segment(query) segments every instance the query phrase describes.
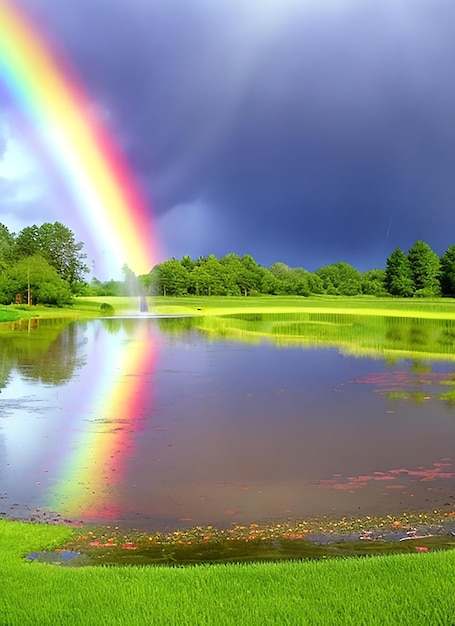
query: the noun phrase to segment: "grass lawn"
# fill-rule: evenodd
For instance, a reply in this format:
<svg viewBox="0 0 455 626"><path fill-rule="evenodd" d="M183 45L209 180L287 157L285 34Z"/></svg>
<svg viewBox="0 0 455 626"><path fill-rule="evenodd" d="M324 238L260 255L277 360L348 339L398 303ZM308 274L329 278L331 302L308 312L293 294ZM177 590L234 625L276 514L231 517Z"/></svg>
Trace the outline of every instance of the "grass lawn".
<svg viewBox="0 0 455 626"><path fill-rule="evenodd" d="M453 551L362 558L330 559L322 561L211 565L185 567L85 567L75 568L25 561L23 556L36 550L56 548L72 537L74 531L68 527L10 522L0 520L0 623L9 626L72 624L97 626L165 624L170 625L287 625L398 625L421 626L452 625L455 619L454 586L455 556Z"/></svg>
<svg viewBox="0 0 455 626"><path fill-rule="evenodd" d="M26 320L38 318L43 319L66 319L71 320L96 317L101 315L100 303L75 299L74 306L61 308L55 307L18 305L0 306L0 317L1 329L7 330L13 327L14 323L20 320Z"/></svg>
<svg viewBox="0 0 455 626"><path fill-rule="evenodd" d="M455 319L455 300L446 298L428 299L402 299L398 298L354 297L315 296L311 297L283 296L235 297L204 296L170 297L159 296L147 299L150 311L159 314L215 315L258 312L269 313L310 311L325 313L336 312L342 314L382 315L412 317ZM79 298L76 301L78 307L100 305L104 303L110 304L118 315L138 311L138 298L114 297L94 297L89 299Z"/></svg>

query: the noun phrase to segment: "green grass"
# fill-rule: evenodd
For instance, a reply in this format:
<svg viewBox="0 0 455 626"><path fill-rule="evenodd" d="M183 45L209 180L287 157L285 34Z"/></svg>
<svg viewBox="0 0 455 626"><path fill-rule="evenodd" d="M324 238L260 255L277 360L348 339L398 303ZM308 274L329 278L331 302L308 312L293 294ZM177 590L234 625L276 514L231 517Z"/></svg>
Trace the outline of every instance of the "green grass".
<svg viewBox="0 0 455 626"><path fill-rule="evenodd" d="M312 310L324 313L336 312L341 313L369 315L388 315L408 317L419 317L451 319L455 319L455 300L443 298L423 300L419 299L360 297L339 297L327 296L309 297L287 296L231 297L198 297L194 296L175 298L159 296L149 300L149 309L161 314L179 313L184 314L215 315L258 312L265 313L291 312ZM122 305L127 305L126 299Z"/></svg>
<svg viewBox="0 0 455 626"><path fill-rule="evenodd" d="M137 625L160 624L197 625L201 624L226 625L308 624L397 625L453 625L455 617L453 593L454 551L447 551L353 559L329 559L321 561L212 565L185 567L72 568L27 561L22 558L28 553L41 549L53 549L70 538L74 531L63 527L0 521L0 623L7 626L48 625Z"/></svg>
<svg viewBox="0 0 455 626"><path fill-rule="evenodd" d="M0 309L0 332L6 332L21 329L26 329L26 323L30 321L40 319L71 320L99 317L102 313L100 302L80 301L76 300L74 306L61 308L40 306L12 305Z"/></svg>
<svg viewBox="0 0 455 626"><path fill-rule="evenodd" d="M18 311L16 310L12 310L5 307L4 308L0 308L0 323L5 322L11 322L19 319L20 315Z"/></svg>

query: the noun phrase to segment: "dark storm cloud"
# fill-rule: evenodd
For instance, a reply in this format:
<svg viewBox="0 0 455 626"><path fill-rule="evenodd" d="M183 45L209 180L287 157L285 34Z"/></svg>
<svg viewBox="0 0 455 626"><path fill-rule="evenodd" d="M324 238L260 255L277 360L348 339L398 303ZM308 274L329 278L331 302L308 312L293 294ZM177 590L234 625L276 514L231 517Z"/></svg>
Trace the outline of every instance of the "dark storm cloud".
<svg viewBox="0 0 455 626"><path fill-rule="evenodd" d="M455 4L450 0L331 1L290 0L261 2L201 0L28 0L24 5L32 9L78 69L90 93L111 124L164 223L169 255L250 252L263 265L277 260L310 268L344 259L362 269L382 265L395 246L406 249L422 237L440 254L453 243L455 194L455 81L453 77L455 42L451 29L455 18ZM191 232L191 206L202 203L210 213L210 225L202 238ZM188 239L171 235L184 223Z"/></svg>

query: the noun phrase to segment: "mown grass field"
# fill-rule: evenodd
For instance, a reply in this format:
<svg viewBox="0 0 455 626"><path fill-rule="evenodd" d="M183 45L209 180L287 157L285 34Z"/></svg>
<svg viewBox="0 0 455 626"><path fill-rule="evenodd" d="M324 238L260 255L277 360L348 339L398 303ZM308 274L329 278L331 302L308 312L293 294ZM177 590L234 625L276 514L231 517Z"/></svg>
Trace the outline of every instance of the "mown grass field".
<svg viewBox="0 0 455 626"><path fill-rule="evenodd" d="M50 319L78 319L95 317L101 315L100 303L87 300L78 301L77 298L73 306L60 308L55 307L37 306L18 305L0 306L0 323L7 324L23 319L31 319L35 318Z"/></svg>
<svg viewBox="0 0 455 626"><path fill-rule="evenodd" d="M148 299L149 311L161 314L216 315L260 312L265 313L307 311L331 312L370 315L391 315L398 316L455 319L455 300L446 298L428 299L378 298L369 296L357 297L326 296L310 297L284 296L234 297L201 296L173 297L156 296ZM110 304L117 314L138 312L138 299L122 297L93 297L89 299L77 298L75 307L99 306L103 303Z"/></svg>
<svg viewBox="0 0 455 626"><path fill-rule="evenodd" d="M9 626L102 625L222 625L342 625L346 624L375 626L398 625L420 626L453 625L455 618L455 607L453 581L455 558L453 551L348 559L331 559L315 562L289 562L193 566L189 567L86 567L74 568L27 561L22 557L35 550L54 549L69 539L74 531L68 527L10 522L0 520L0 624Z"/></svg>
<svg viewBox="0 0 455 626"><path fill-rule="evenodd" d="M193 315L208 316L248 313L281 313L301 311L376 316L415 317L439 319L455 319L455 299L444 298L428 299L378 298L370 296L349 297L333 296L316 296L310 297L288 296L230 297L218 296L201 296L171 297L158 296L147 298L150 312L163 315ZM0 307L0 323L11 322L21 319L38 318L60 318L75 319L96 317L111 314L120 315L138 313L139 307L138 297L101 297L75 298L74 303L71 307L62 308L38 306L28 307L24 305L18 306L13 305ZM3 330L8 327L4 323Z"/></svg>

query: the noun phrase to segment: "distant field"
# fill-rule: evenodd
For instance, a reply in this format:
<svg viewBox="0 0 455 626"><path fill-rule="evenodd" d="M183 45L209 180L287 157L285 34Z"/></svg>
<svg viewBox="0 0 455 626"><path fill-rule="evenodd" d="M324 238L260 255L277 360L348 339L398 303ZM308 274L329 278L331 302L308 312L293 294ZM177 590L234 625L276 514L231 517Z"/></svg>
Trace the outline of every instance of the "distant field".
<svg viewBox="0 0 455 626"><path fill-rule="evenodd" d="M310 297L288 296L233 297L225 296L202 296L170 297L158 296L146 298L150 312L161 314L213 315L260 312L265 313L306 311L331 312L370 315L390 315L408 317L416 316L430 318L455 319L455 300L446 298L425 299L376 298L371 296L355 297L318 296ZM112 307L115 314L130 314L139 312L139 301L137 297L92 297L88 298L75 298L73 306L62 308L39 306L12 305L0 307L0 323L36 317L45 318L80 318L95 317L108 314L107 308Z"/></svg>
<svg viewBox="0 0 455 626"><path fill-rule="evenodd" d="M209 315L261 312L265 313L305 311L309 309L321 312L332 312L369 315L391 315L398 316L455 319L455 299L406 299L363 297L338 297L330 296L308 297L288 296L230 297L199 297L195 296L179 297L170 297L158 296L148 299L149 310L158 314L176 314ZM98 297L87 299L77 299L77 307L105 303L111 305L117 314L137 312L139 308L137 298Z"/></svg>
<svg viewBox="0 0 455 626"><path fill-rule="evenodd" d="M188 567L89 567L73 568L25 561L22 557L33 551L56 548L70 538L73 531L67 527L0 521L0 623L11 626L100 625L194 625L198 624L262 626L268 624L320 624L384 626L400 625L419 626L437 625L448 626L454 624L453 577L454 552L446 551L362 558L330 559L316 562L294 561L290 562L192 566Z"/></svg>

